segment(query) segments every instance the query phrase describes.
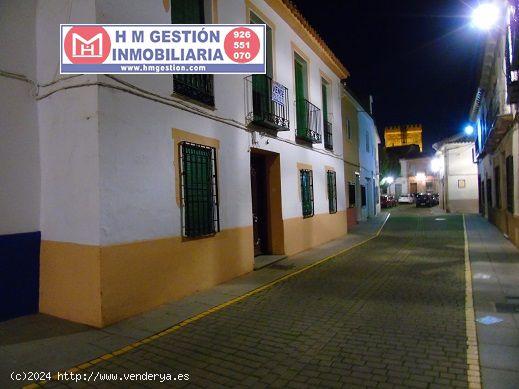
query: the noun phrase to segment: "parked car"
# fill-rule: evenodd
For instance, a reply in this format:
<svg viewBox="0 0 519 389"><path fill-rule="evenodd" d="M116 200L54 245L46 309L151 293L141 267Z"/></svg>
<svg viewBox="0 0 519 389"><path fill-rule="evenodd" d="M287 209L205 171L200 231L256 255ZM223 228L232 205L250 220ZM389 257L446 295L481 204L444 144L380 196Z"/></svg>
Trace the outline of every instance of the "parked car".
<svg viewBox="0 0 519 389"><path fill-rule="evenodd" d="M416 197L416 207L426 206L429 207L433 206L433 198L431 194L429 193L418 193Z"/></svg>
<svg viewBox="0 0 519 389"><path fill-rule="evenodd" d="M394 196L390 195L381 195L380 198L380 203L382 208L388 208L393 207L397 205L397 202Z"/></svg>
<svg viewBox="0 0 519 389"><path fill-rule="evenodd" d="M433 201L433 205L439 205L439 194L437 193L433 193L432 195Z"/></svg>
<svg viewBox="0 0 519 389"><path fill-rule="evenodd" d="M405 195L400 195L399 199L398 197L398 202L400 203L404 203L411 204L415 201L414 200L412 196L408 194L403 194Z"/></svg>

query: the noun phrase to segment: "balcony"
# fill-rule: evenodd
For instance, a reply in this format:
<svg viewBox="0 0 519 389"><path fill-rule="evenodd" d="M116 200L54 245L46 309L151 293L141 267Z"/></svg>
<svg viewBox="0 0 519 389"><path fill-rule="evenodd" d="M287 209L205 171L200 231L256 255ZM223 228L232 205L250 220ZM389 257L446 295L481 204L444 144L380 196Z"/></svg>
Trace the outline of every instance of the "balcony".
<svg viewBox="0 0 519 389"><path fill-rule="evenodd" d="M213 76L209 74L173 74L173 91L190 99L195 100L203 104L213 107L214 101Z"/></svg>
<svg viewBox="0 0 519 389"><path fill-rule="evenodd" d="M332 124L324 119L323 125L324 133L324 145L325 149L332 151L333 151L333 137Z"/></svg>
<svg viewBox="0 0 519 389"><path fill-rule="evenodd" d="M320 109L305 99L296 99L296 114L297 124L296 137L300 140L311 143L320 143L322 138L321 131L321 119L322 115Z"/></svg>
<svg viewBox="0 0 519 389"><path fill-rule="evenodd" d="M260 126L266 128L277 131L289 131L289 110L288 89L284 86L272 80L271 77L264 75L252 75L245 78L246 100L246 116L247 124Z"/></svg>

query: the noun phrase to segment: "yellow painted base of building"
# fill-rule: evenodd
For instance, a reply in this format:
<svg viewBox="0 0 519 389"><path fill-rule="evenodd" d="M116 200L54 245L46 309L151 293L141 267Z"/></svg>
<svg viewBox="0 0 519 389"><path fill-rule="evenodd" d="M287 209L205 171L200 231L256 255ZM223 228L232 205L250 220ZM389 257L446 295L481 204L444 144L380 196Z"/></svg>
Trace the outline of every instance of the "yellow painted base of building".
<svg viewBox="0 0 519 389"><path fill-rule="evenodd" d="M167 238L99 247L63 242L42 241L40 264L40 312L97 327L103 327L134 315L144 312L167 302L178 299L221 283L253 270L253 242L252 226L225 230L212 237L193 240L185 240L180 237Z"/></svg>
<svg viewBox="0 0 519 389"><path fill-rule="evenodd" d="M318 214L308 218L298 217L284 220L284 242L286 255L293 255L303 251L317 246L338 238L346 234L348 229L347 224L347 218L346 211L330 214Z"/></svg>
<svg viewBox="0 0 519 389"><path fill-rule="evenodd" d="M515 246L519 247L519 217L512 214L506 210L496 209L491 209L489 217L489 221L496 225L504 234L506 234Z"/></svg>
<svg viewBox="0 0 519 389"><path fill-rule="evenodd" d="M180 237L175 237L104 246L95 246L63 242L42 241L40 263L40 312L99 328L152 309L166 303L212 287L253 270L254 259L252 226L240 228L224 230L212 237L186 240ZM306 219L301 217L283 220L285 255L292 255L337 238L347 233L346 211L333 214L322 214Z"/></svg>

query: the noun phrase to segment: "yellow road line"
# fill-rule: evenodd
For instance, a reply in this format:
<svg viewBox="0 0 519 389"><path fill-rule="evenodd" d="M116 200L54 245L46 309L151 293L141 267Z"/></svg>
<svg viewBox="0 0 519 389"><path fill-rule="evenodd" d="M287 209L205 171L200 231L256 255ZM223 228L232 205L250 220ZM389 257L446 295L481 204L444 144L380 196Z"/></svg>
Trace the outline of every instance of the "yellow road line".
<svg viewBox="0 0 519 389"><path fill-rule="evenodd" d="M258 293L274 286L288 279L304 272L362 245L378 237L382 231L386 223L390 216L389 212L382 225L374 235L352 246L337 252L316 262L303 267L300 269L288 274L235 298L234 298L178 323L166 329L148 337L140 340L122 348L98 357L89 361L73 367L66 370L66 372L77 372L92 367L99 363L132 350L152 341L174 332L183 327L222 309L241 301ZM43 386L49 381L41 381L38 383L34 383L24 386L23 389L35 388ZM53 381L58 379L58 372L52 376Z"/></svg>
<svg viewBox="0 0 519 389"><path fill-rule="evenodd" d="M465 214L463 214L464 242L465 273L466 287L465 305L466 325L467 347L467 361L468 369L467 373L469 389L480 389L482 386L481 381L479 357L475 319L475 315L473 301L472 277L469 253L468 238L466 226Z"/></svg>

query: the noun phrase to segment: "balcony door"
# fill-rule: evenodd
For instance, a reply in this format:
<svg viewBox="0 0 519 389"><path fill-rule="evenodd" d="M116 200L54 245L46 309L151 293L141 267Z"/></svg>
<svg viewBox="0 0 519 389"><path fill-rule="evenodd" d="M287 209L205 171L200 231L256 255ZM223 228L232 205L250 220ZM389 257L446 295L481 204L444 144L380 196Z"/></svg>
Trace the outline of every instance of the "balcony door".
<svg viewBox="0 0 519 389"><path fill-rule="evenodd" d="M272 90L273 66L272 28L258 16L252 12L250 14L250 24L266 24L266 75L256 74L252 76L253 109L255 120L268 121L273 113Z"/></svg>
<svg viewBox="0 0 519 389"><path fill-rule="evenodd" d="M306 62L296 53L294 53L295 60L294 61L295 83L296 105L296 119L298 134L299 135L307 136L308 122L308 117L306 104L307 92L307 69Z"/></svg>

